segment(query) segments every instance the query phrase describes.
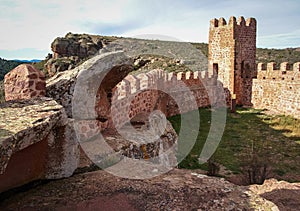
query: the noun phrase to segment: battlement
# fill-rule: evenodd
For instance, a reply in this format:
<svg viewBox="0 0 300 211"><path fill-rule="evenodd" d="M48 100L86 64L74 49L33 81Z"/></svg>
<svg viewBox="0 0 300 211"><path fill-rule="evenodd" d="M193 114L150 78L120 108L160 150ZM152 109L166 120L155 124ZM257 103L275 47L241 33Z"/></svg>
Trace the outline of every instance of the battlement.
<svg viewBox="0 0 300 211"><path fill-rule="evenodd" d="M229 19L228 24L227 24L226 20L222 17L218 19L215 18L210 21L210 27L211 29L224 26L230 26L228 27L239 26L256 26L256 19L254 18L248 18L245 20L246 19L242 16L240 16L237 20L235 16L231 16Z"/></svg>
<svg viewBox="0 0 300 211"><path fill-rule="evenodd" d="M297 81L295 80L300 81L300 62L295 63L291 66L288 62L284 62L280 64L280 68L278 69L276 69L276 64L275 62L271 62L266 64L262 63L258 63L257 68L258 73L257 78L260 79L284 80Z"/></svg>
<svg viewBox="0 0 300 211"><path fill-rule="evenodd" d="M172 116L177 114L182 113L211 105L225 106L226 102L222 84L218 82L216 75L209 75L208 71L182 72L167 72L161 69L155 69L148 72L140 73L136 75L128 75L113 88L111 100L111 112L115 118L112 118L115 127L121 127L132 118L141 113L149 113L155 109L159 109L168 116Z"/></svg>
<svg viewBox="0 0 300 211"><path fill-rule="evenodd" d="M175 73L175 72L168 73L161 69L156 69L146 73L141 73L137 75L129 75L124 78L119 84L117 84L114 90L115 94L114 97L120 100L131 94L135 94L138 91L149 89L157 89L169 87L172 90L177 90L182 89L183 86L187 86L190 88L199 86L204 85L215 85L216 81L215 75L209 75L207 71L200 71L190 72L192 71L184 72L179 72Z"/></svg>

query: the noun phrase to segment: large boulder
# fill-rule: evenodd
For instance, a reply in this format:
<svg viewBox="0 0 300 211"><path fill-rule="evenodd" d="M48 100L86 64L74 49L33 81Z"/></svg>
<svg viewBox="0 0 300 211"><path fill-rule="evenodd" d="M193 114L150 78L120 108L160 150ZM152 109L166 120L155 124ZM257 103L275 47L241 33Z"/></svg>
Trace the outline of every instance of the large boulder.
<svg viewBox="0 0 300 211"><path fill-rule="evenodd" d="M104 44L103 38L101 36L84 34L75 34L69 33L64 37L59 37L54 40L51 45L51 48L54 53L54 59L56 59L62 57L78 56L80 58L84 58L95 55L96 54L98 50L102 48Z"/></svg>
<svg viewBox="0 0 300 211"><path fill-rule="evenodd" d="M45 79L45 75L40 71L35 68L31 65L27 64L21 64L7 74L5 76L4 81L5 93L5 97L6 101L12 100L23 99L29 99L31 98L45 96L46 84Z"/></svg>
<svg viewBox="0 0 300 211"><path fill-rule="evenodd" d="M76 135L73 126L72 120L68 119L62 106L58 104L53 100L48 98L36 98L36 99L13 101L7 102L0 105L0 192L19 186L38 179L56 179L71 176L78 165L78 145Z"/></svg>

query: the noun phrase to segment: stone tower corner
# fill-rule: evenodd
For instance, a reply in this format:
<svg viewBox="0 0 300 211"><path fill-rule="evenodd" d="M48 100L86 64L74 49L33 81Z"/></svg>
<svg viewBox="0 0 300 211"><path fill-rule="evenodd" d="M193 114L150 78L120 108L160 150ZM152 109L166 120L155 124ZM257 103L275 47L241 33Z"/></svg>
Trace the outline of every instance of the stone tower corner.
<svg viewBox="0 0 300 211"><path fill-rule="evenodd" d="M209 40L208 69L210 73L218 73L218 80L223 83L224 87L228 89L232 97L236 97L237 104L244 105L251 105L251 100L252 78L256 76L256 66L255 62L256 52L256 20L253 18L246 19L242 16L237 19L232 16L227 22L224 18L214 19L210 20Z"/></svg>

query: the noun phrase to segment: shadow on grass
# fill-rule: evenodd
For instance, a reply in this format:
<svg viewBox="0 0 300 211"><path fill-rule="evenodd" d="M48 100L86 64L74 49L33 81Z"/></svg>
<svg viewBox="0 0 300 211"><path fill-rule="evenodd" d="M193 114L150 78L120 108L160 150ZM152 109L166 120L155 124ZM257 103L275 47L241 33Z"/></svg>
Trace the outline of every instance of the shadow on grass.
<svg viewBox="0 0 300 211"><path fill-rule="evenodd" d="M297 129L300 127L300 121L291 117L266 115L262 110L238 108L236 113L227 112L227 120L224 133L221 142L210 160L220 166L220 171L215 174L224 177L235 183L246 185L252 183L262 183L264 179L273 177L277 179L283 179L289 181L300 181L300 167L298 163L300 156L300 130ZM195 144L187 157L179 164L179 168L210 170L208 163L200 164L198 158L205 142L210 128L211 112L209 108L199 108L200 120L200 124L199 133ZM180 131L180 114L169 119L178 134ZM185 140L179 140L179 147L184 146ZM255 177L262 177L263 178L255 180ZM189 116L193 119L193 114ZM256 175L261 173L265 175Z"/></svg>

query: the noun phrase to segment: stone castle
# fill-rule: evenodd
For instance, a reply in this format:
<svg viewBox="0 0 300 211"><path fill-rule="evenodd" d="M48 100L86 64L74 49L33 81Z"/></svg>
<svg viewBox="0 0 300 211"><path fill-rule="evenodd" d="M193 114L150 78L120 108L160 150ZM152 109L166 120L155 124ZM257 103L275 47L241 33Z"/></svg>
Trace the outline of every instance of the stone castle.
<svg viewBox="0 0 300 211"><path fill-rule="evenodd" d="M133 59L126 54L126 50L118 47L119 51L102 53L92 58L76 68L57 74L47 80L45 91L36 88L36 84L41 82L44 76L27 65L22 67L31 71L19 72L20 67L13 70L5 76L5 95L7 100L14 100L2 105L0 109L18 108L22 112L30 111L33 117L23 121L22 129L13 131L8 127L13 127L18 119L12 119L7 113L2 112L1 120L9 122L1 122L1 130L6 131L5 135L1 136L1 159L0 178L8 182L0 187L0 192L23 184L33 180L44 178L57 178L70 176L77 166L80 152L76 147L76 139L80 142L87 140L95 136L98 132L122 127L130 121L143 122L152 111L160 109L167 117L193 110L200 107L215 106L219 107L228 106L235 100L237 104L259 108L300 118L300 63L295 63L292 69L288 63L282 63L280 70L274 70L274 63L256 65L255 59L256 51L256 21L253 17L248 19L231 17L227 23L224 18L210 20L208 69L190 72L168 73L162 69L157 69L135 75L131 74L133 70ZM127 149L122 148L120 153L126 155L131 154L132 157L146 159L152 154L157 154L161 145L155 143L154 145L144 144L129 147L136 150L130 154ZM30 148L37 153L45 152L43 163L35 166L41 166L38 170L32 166L24 167L24 157L31 153ZM19 162L27 172L21 179L12 181L8 178L15 174ZM32 106L27 108L23 109L27 102L19 99L27 99L31 96L44 96L45 92L47 97L28 101ZM164 148L169 148L171 144L176 144L176 140L167 140ZM49 133L32 134L35 128ZM21 89L27 89L23 96L19 94ZM74 127L79 134L74 134ZM54 142L58 136L59 143ZM31 75L38 76L36 80ZM64 161L59 164L58 160ZM33 106L34 101L37 105Z"/></svg>

